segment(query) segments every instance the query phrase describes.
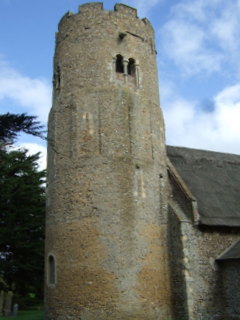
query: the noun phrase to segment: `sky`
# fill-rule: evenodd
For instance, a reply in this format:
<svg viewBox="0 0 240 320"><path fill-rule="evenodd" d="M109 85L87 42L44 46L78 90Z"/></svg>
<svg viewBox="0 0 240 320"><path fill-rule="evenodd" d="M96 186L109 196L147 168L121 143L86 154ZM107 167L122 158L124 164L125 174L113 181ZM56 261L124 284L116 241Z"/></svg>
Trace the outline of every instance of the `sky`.
<svg viewBox="0 0 240 320"><path fill-rule="evenodd" d="M240 61L239 57L240 47L240 0L122 0L121 2L138 9L139 18L148 17L154 28L157 53L160 95L160 102L165 120L167 144L209 150L240 154ZM55 34L59 20L68 10L77 13L78 6L86 2L78 0L0 0L0 113L25 113L38 116L39 121L46 125L51 103L52 79L52 66L55 42ZM44 141L28 136L22 135L19 140L18 145L26 148L33 152L42 151L41 168L45 167L46 147ZM113 10L115 1L102 1L105 10Z"/></svg>

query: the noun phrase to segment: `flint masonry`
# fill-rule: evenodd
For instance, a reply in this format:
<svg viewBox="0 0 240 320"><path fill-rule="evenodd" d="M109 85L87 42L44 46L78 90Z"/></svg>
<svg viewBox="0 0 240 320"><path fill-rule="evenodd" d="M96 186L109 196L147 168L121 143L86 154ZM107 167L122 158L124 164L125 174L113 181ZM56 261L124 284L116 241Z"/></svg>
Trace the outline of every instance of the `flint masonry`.
<svg viewBox="0 0 240 320"><path fill-rule="evenodd" d="M79 13L74 15L67 13L60 22L56 42L56 50L54 62L54 102L49 118L49 160L48 165L49 177L46 251L50 265L55 264L56 272L55 279L49 279L46 295L48 319L157 319L161 313L166 319L170 313L169 275L166 240L166 219L167 207L165 190L167 186L166 153L164 138L164 125L159 103L156 58L153 29L147 19L138 20L136 10L121 4L116 5L114 11L104 11L101 3L90 3L80 7Z"/></svg>
<svg viewBox="0 0 240 320"><path fill-rule="evenodd" d="M240 296L239 292L232 297L229 290L236 285L228 279L231 272L239 276L236 265L229 264L224 251L233 256L236 262L239 257L238 243L228 248L239 236L240 215L235 204L230 214L223 209L214 213L213 200L210 196L205 206L201 203L206 194L201 194L204 177L199 169L193 179L201 177L195 185L189 178L195 167L202 169L207 160L214 167L225 161L240 166L239 156L229 161L228 156L221 158L219 154L171 147L166 150L164 123L159 103L156 57L153 29L148 19L138 19L136 10L123 4L116 4L113 11L105 11L101 3L88 3L80 6L78 14L67 13L60 21L56 38L56 48L54 60L53 93L53 105L49 115L48 154L48 194L46 224L46 273L45 300L47 320L162 320L239 319L240 311L237 302ZM236 216L234 221L228 218L228 214ZM239 173L234 178L240 180Z"/></svg>

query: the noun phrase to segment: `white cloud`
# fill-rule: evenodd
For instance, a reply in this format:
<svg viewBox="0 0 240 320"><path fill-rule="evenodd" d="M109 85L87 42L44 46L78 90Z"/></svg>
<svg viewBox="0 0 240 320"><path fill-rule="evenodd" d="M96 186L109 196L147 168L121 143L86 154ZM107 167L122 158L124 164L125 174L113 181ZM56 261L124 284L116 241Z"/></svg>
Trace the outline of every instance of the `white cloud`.
<svg viewBox="0 0 240 320"><path fill-rule="evenodd" d="M166 123L167 143L173 145L179 145L201 149L205 149L226 152L236 153L240 154L240 128L239 124L240 114L240 84L236 84L236 85L228 87L217 94L213 100L214 107L212 111L208 111L201 109L195 101L187 101L169 92L169 87L167 90L168 94L164 98L164 114Z"/></svg>
<svg viewBox="0 0 240 320"><path fill-rule="evenodd" d="M160 31L160 36L162 45L162 49L165 53L167 57L173 60L178 68L188 75L192 75L203 71L210 73L218 71L225 66L235 66L235 70L240 70L240 64L238 55L240 48L239 16L240 14L240 2L235 0L213 0L209 1L203 0L182 0L176 5L172 7L171 14L168 20Z"/></svg>
<svg viewBox="0 0 240 320"><path fill-rule="evenodd" d="M217 123L221 129L223 134L221 138L227 140L225 139L232 140L238 140L240 143L240 127L239 123L240 115L240 84L239 84L226 88L215 97L216 113L216 119Z"/></svg>
<svg viewBox="0 0 240 320"><path fill-rule="evenodd" d="M240 46L239 20L240 7L237 2L233 4L229 3L229 5L225 7L218 17L215 18L211 24L211 28L210 31L213 37L215 37L222 49L227 52L234 52L239 50Z"/></svg>
<svg viewBox="0 0 240 320"><path fill-rule="evenodd" d="M14 101L14 103L18 105L24 109L24 112L28 112L29 114L38 116L40 121L46 123L48 114L51 104L51 88L49 84L46 80L42 79L35 79L28 76L22 74L10 66L2 59L0 59L0 100L7 98Z"/></svg>
<svg viewBox="0 0 240 320"><path fill-rule="evenodd" d="M169 57L173 59L174 61L187 75L197 73L201 71L210 72L219 70L222 58L220 54L210 49L206 48L204 44L207 40L207 36L202 29L192 23L188 22L178 21L173 20L166 23L162 31L164 45Z"/></svg>
<svg viewBox="0 0 240 320"><path fill-rule="evenodd" d="M170 16L160 31L159 36L161 40L161 61L173 61L180 74L175 70L175 77L181 81L181 75L190 77L198 74L205 79L207 84L209 74L218 72L235 80L237 84L227 86L215 94L211 101L212 107L210 111L201 103L182 98L172 84L161 84L161 90L162 102L166 124L167 142L171 144L225 152L240 153L240 85L239 80L240 62L239 58L240 44L239 19L240 13L240 0L213 0L209 1L203 0L179 0L176 5L172 6Z"/></svg>
<svg viewBox="0 0 240 320"><path fill-rule="evenodd" d="M206 20L213 19L216 14L216 9L220 6L224 7L223 6L224 4L224 0L213 0L209 1L203 0L180 0L177 4L172 7L172 9L173 17L182 19L186 19L191 21L200 22L205 22ZM231 1L233 0L229 0L229 2Z"/></svg>

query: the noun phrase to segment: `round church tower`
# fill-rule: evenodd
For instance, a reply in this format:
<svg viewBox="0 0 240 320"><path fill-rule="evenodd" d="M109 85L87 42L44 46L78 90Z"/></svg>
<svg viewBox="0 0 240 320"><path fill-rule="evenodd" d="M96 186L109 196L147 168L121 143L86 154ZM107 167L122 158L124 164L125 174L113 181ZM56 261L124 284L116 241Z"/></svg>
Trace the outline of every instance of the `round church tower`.
<svg viewBox="0 0 240 320"><path fill-rule="evenodd" d="M136 10L123 4L115 5L114 11L104 11L101 3L90 3L80 6L78 14L67 13L60 22L56 40L56 50L54 62L54 83L53 104L49 117L48 158L48 194L46 224L46 278L45 295L47 320L131 320L169 319L170 315L170 297L166 235L166 190L167 186L164 125L159 103L156 58L153 29L147 19L138 20Z"/></svg>

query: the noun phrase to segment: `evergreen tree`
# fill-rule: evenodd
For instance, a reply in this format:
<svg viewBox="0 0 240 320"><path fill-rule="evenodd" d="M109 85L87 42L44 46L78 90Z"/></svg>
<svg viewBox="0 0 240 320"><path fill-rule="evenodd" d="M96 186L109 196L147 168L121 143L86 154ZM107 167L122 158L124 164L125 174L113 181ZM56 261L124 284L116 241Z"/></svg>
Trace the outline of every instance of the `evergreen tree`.
<svg viewBox="0 0 240 320"><path fill-rule="evenodd" d="M5 145L12 144L16 140L17 136L21 131L28 134L42 138L44 138L44 134L45 132L43 129L43 125L41 125L39 121L36 120L37 116L30 116L25 113L19 114L15 114L7 113L5 114L0 114L0 142Z"/></svg>
<svg viewBox="0 0 240 320"><path fill-rule="evenodd" d="M15 291L18 295L25 296L28 292L35 293L39 298L42 294L43 271L44 231L45 191L45 171L38 171L38 166L39 154L31 155L27 155L27 150L8 151L4 145L15 142L18 132L22 131L42 137L43 133L43 128L32 116L7 114L5 115L0 115L0 143L4 146L0 148L0 231L0 290L2 288Z"/></svg>

